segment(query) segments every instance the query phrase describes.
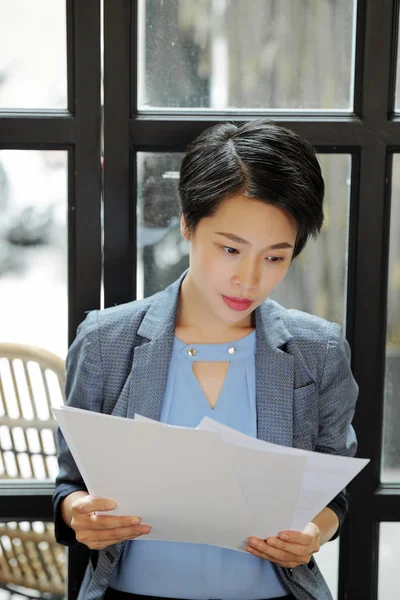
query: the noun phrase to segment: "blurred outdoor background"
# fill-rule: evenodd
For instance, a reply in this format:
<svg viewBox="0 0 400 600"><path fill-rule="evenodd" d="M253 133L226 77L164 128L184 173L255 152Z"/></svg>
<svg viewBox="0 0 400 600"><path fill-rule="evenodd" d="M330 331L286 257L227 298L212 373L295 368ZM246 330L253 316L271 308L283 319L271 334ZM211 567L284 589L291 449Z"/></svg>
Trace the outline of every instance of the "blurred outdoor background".
<svg viewBox="0 0 400 600"><path fill-rule="evenodd" d="M352 112L353 102L353 81L356 10L353 0L141 0L139 18L139 79L138 100L139 110L171 109L238 110L281 109L317 113L323 111ZM40 346L64 359L67 352L67 281L68 249L67 245L68 155L67 150L19 150L0 147L0 341ZM66 0L0 0L0 112L67 110ZM352 162L349 154L318 154L326 186L325 223L319 240L311 240L305 251L294 261L287 276L272 296L283 305L316 314L345 326L346 290ZM188 245L180 236L177 185L182 154L141 152L136 156L138 180L138 264L131 267L138 270L138 298L155 293L176 279L188 265ZM400 404L398 400L400 388L400 162L396 154L393 163L389 271L383 481L400 483ZM399 524L381 524L379 599L395 598L397 557L400 552ZM13 441L1 418L11 412L15 402L12 383L0 399L0 477L40 478L27 469L7 467L7 452L12 453ZM337 593L338 541L326 545L317 557L335 598ZM31 596L49 598L57 595L31 590ZM6 543L4 552L12 551L12 543Z"/></svg>

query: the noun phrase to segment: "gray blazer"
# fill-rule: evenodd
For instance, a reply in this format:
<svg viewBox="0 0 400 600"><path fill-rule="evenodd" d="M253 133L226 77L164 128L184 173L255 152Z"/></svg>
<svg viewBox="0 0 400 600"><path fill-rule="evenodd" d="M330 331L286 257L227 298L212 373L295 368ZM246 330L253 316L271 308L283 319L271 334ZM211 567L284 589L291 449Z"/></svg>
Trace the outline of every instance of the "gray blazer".
<svg viewBox="0 0 400 600"><path fill-rule="evenodd" d="M350 370L350 350L339 325L297 310L288 310L268 298L256 311L256 398L258 438L278 444L352 457L356 450L356 439L351 423L359 390ZM175 322L180 286L186 270L178 280L163 291L145 299L89 313L79 328L68 355L66 392L68 405L130 418L136 413L159 420L161 412L175 332ZM57 540L66 546L76 543L75 532L64 524L60 513L60 503L69 493L87 489L59 429L57 435L60 470L53 499ZM302 565L294 569L277 568L280 576L297 600L331 600L331 594L313 559L309 565ZM98 552L96 566L89 561L78 600L101 600L120 556L123 544L119 543ZM329 506L336 512L341 525L347 509L345 495L341 492Z"/></svg>

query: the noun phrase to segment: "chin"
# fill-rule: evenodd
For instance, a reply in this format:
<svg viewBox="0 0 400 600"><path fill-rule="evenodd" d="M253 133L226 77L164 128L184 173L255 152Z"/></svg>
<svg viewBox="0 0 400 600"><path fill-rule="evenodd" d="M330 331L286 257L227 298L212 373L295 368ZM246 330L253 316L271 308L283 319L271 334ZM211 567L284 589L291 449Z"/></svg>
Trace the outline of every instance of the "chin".
<svg viewBox="0 0 400 600"><path fill-rule="evenodd" d="M222 316L220 316L220 319L225 322L228 323L232 324L237 323L241 321L247 317L248 315L247 311L241 312L238 311L236 314L228 314L230 315L225 314ZM229 307L228 310L229 312Z"/></svg>

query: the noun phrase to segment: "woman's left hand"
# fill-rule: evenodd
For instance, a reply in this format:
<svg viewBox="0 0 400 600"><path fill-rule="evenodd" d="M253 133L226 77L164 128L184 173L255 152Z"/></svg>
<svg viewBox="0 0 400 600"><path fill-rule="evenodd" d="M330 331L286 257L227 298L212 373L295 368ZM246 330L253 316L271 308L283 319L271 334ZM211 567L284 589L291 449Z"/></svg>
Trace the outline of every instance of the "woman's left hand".
<svg viewBox="0 0 400 600"><path fill-rule="evenodd" d="M268 560L286 568L294 568L300 565L308 563L314 553L319 551L320 547L320 531L317 525L311 522L301 532L291 531L280 532L277 537L271 537L264 540L254 537L249 538L248 545L246 549L250 553L263 559Z"/></svg>

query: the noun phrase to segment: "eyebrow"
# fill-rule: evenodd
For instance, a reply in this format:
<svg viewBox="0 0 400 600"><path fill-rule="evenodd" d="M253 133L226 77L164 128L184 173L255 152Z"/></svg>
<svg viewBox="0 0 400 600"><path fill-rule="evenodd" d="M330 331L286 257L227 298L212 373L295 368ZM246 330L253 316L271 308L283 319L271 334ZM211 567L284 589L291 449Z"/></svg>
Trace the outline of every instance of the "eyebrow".
<svg viewBox="0 0 400 600"><path fill-rule="evenodd" d="M221 235L235 242L249 245L251 243L250 242L236 235L231 233L221 232L214 232L218 235ZM276 249L280 249L293 248L293 246L287 242L283 242L275 244L265 248L265 250Z"/></svg>

